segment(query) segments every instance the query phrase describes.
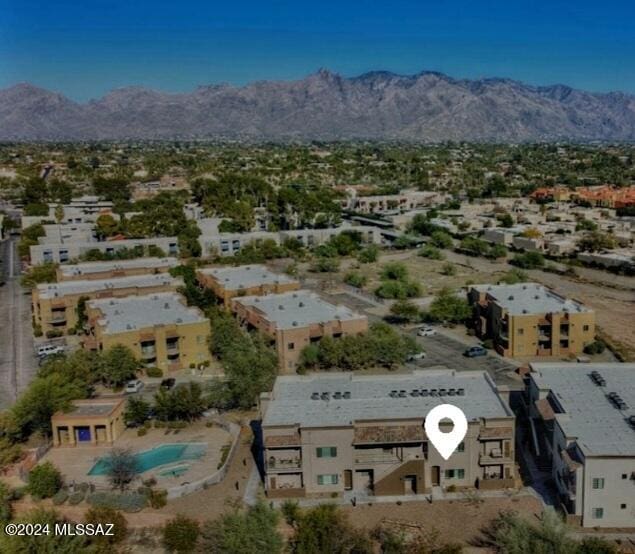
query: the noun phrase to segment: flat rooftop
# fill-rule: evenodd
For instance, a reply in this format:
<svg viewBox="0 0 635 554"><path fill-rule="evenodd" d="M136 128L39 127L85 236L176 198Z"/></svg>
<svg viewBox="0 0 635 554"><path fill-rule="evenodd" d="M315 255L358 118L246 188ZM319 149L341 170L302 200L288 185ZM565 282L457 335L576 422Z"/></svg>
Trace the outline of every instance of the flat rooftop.
<svg viewBox="0 0 635 554"><path fill-rule="evenodd" d="M125 399L120 397L109 400L105 399L85 400L78 400L73 402L71 410L68 412L57 412L53 417L60 417L64 418L73 417L90 417L107 416L123 403Z"/></svg>
<svg viewBox="0 0 635 554"><path fill-rule="evenodd" d="M77 280L63 281L58 283L42 284L37 285L37 289L40 299L47 299L60 298L68 295L87 294L119 289L132 288L143 288L165 286L172 286L177 287L183 285L182 279L173 277L168 273L162 273L158 274L147 274L99 280Z"/></svg>
<svg viewBox="0 0 635 554"><path fill-rule="evenodd" d="M426 413L436 406L446 403L454 404L464 412L469 422L479 418L506 418L514 415L498 394L495 385L486 372L442 370L418 370L409 374L389 375L358 375L347 372L324 373L320 374L279 376L276 380L263 422L264 426L298 425L302 427L348 426L359 420L371 420L423 419ZM443 389L451 393L444 396L430 396L429 391ZM328 400L321 396L328 392ZM350 393L350 398L344 398L345 393ZM463 391L462 395L456 394L459 389ZM316 392L320 399L313 399ZM426 396L419 394L425 389Z"/></svg>
<svg viewBox="0 0 635 554"><path fill-rule="evenodd" d="M199 273L213 277L226 289L231 290L244 289L263 285L286 284L297 283L297 280L290 277L288 275L276 273L270 270L264 265L243 265L245 266L210 268L203 268L198 270Z"/></svg>
<svg viewBox="0 0 635 554"><path fill-rule="evenodd" d="M152 327L158 325L164 325L183 324L207 321L197 308L188 307L184 304L181 296L175 293L167 292L147 295L125 297L125 298L93 300L86 303L89 307L99 309L104 316L98 322L103 325L106 333L116 333Z"/></svg>
<svg viewBox="0 0 635 554"><path fill-rule="evenodd" d="M360 314L344 306L332 304L324 300L318 294L305 290L262 296L248 296L236 298L235 301L245 306L253 307L262 312L267 320L275 324L277 329L288 329L337 320L345 321L366 318Z"/></svg>
<svg viewBox="0 0 635 554"><path fill-rule="evenodd" d="M89 262L62 266L59 269L63 276L68 276L87 275L109 271L144 268L150 270L160 268L169 268L179 266L178 260L172 257L162 258L150 257L148 258L139 258L127 260Z"/></svg>
<svg viewBox="0 0 635 554"><path fill-rule="evenodd" d="M635 430L628 423L626 419L635 414L635 363L532 363L530 376L539 388L551 390L553 396L562 409L562 413L556 413L555 418L567 436L575 439L582 452L587 456L635 456ZM618 410L606 396L616 391L629 408L624 410ZM598 371L606 382L606 386L599 386L589 377L592 371Z"/></svg>
<svg viewBox="0 0 635 554"><path fill-rule="evenodd" d="M537 283L519 283L511 285L474 285L473 288L490 296L511 315L521 315L564 312L575 313L589 312L590 310L578 302L568 299Z"/></svg>

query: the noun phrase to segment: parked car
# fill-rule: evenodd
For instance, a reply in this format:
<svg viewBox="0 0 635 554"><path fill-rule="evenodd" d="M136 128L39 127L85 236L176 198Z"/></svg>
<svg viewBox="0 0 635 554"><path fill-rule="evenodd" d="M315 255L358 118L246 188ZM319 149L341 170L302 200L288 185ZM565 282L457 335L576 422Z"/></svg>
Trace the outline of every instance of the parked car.
<svg viewBox="0 0 635 554"><path fill-rule="evenodd" d="M42 346L38 347L37 352L38 357L45 357L59 354L63 354L65 350L64 346L60 345L47 344Z"/></svg>
<svg viewBox="0 0 635 554"><path fill-rule="evenodd" d="M436 335L436 331L434 328L427 326L418 329L417 334L418 336L423 337L427 337Z"/></svg>
<svg viewBox="0 0 635 554"><path fill-rule="evenodd" d="M175 385L176 381L175 378L168 378L162 380L160 386L161 389L168 390L172 389Z"/></svg>
<svg viewBox="0 0 635 554"><path fill-rule="evenodd" d="M487 355L487 351L484 347L480 346L473 346L468 348L464 351L464 355L471 358L474 357L485 356Z"/></svg>
<svg viewBox="0 0 635 554"><path fill-rule="evenodd" d="M136 380L132 380L127 383L125 387L125 393L128 394L137 393L143 389L144 385L144 384L141 380L137 379Z"/></svg>
<svg viewBox="0 0 635 554"><path fill-rule="evenodd" d="M418 360L424 359L426 356L425 352L417 352L419 353L412 354L408 356L407 361L412 362Z"/></svg>

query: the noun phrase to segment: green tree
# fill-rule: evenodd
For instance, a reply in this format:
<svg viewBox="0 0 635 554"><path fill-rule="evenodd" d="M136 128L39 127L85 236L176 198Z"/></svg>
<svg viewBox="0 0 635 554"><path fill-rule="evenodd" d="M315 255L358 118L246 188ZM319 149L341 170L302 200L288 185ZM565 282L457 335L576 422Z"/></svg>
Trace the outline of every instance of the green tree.
<svg viewBox="0 0 635 554"><path fill-rule="evenodd" d="M545 266L545 260L543 255L539 252L530 251L520 254L515 255L510 262L520 268L525 269L538 269Z"/></svg>
<svg viewBox="0 0 635 554"><path fill-rule="evenodd" d="M56 281L56 274L57 264L47 262L33 266L21 277L21 285L30 289L41 283L51 283Z"/></svg>
<svg viewBox="0 0 635 554"><path fill-rule="evenodd" d="M98 234L102 237L110 237L114 235L118 230L118 224L112 215L108 214L101 214L97 219L95 223L95 227Z"/></svg>
<svg viewBox="0 0 635 554"><path fill-rule="evenodd" d="M12 493L7 484L0 481L0 524L5 524L11 519L12 513L12 507L11 503L12 497Z"/></svg>
<svg viewBox="0 0 635 554"><path fill-rule="evenodd" d="M405 281L408 276L408 272L407 268L403 263L397 262L389 262L382 267L381 275L381 279L392 280Z"/></svg>
<svg viewBox="0 0 635 554"><path fill-rule="evenodd" d="M466 299L460 298L449 288L443 288L435 297L430 305L428 314L433 320L442 322L457 323L465 321L471 314L471 309Z"/></svg>
<svg viewBox="0 0 635 554"><path fill-rule="evenodd" d="M124 413L124 419L127 426L136 427L144 424L148 419L151 412L151 405L142 398L132 396L127 399L126 409Z"/></svg>
<svg viewBox="0 0 635 554"><path fill-rule="evenodd" d="M453 245L453 241L451 236L447 233L439 230L432 233L430 241L432 245L438 248L447 249L451 248Z"/></svg>
<svg viewBox="0 0 635 554"><path fill-rule="evenodd" d="M180 514L167 522L163 529L163 544L168 552L180 554L189 554L195 551L199 537L200 532L200 528L197 521Z"/></svg>
<svg viewBox="0 0 635 554"><path fill-rule="evenodd" d="M437 260L441 260L445 259L445 255L437 247L430 245L425 245L418 251L418 255L430 259Z"/></svg>
<svg viewBox="0 0 635 554"><path fill-rule="evenodd" d="M506 284L515 284L525 282L527 282L529 277L526 272L525 272L520 269L515 268L505 274L500 280L502 282Z"/></svg>
<svg viewBox="0 0 635 554"><path fill-rule="evenodd" d="M509 228L513 227L514 223L513 217L507 212L506 212L501 215L497 216L497 218L502 228Z"/></svg>
<svg viewBox="0 0 635 554"><path fill-rule="evenodd" d="M203 526L199 540L198 551L202 553L212 552L218 554L282 554L284 546L284 541L277 529L279 518L278 512L259 500L255 505L250 507L244 512L237 509L232 510L217 519L207 523Z"/></svg>
<svg viewBox="0 0 635 554"><path fill-rule="evenodd" d="M103 353L100 370L100 375L103 381L112 388L124 386L125 382L135 377L139 367L139 363L134 356L133 352L127 347L118 343Z"/></svg>
<svg viewBox="0 0 635 554"><path fill-rule="evenodd" d="M63 221L65 215L63 205L59 204L55 207L54 211L55 221L59 224Z"/></svg>
<svg viewBox="0 0 635 554"><path fill-rule="evenodd" d="M390 313L397 318L404 321L418 321L420 318L420 311L418 307L413 303L407 300L398 300L393 303L390 309Z"/></svg>
<svg viewBox="0 0 635 554"><path fill-rule="evenodd" d="M344 282L351 286L358 288L362 288L366 284L367 280L366 276L365 276L360 273L356 271L352 271L347 273L344 278Z"/></svg>
<svg viewBox="0 0 635 554"><path fill-rule="evenodd" d="M372 544L369 537L364 533L355 529L346 516L338 507L332 504L322 504L303 512L296 524L295 534L290 542L290 551L295 554L317 554L324 553L335 554L368 553L372 552Z"/></svg>
<svg viewBox="0 0 635 554"><path fill-rule="evenodd" d="M359 251L357 255L357 258L360 263L372 263L377 261L379 254L379 248L375 245L370 245L365 248Z"/></svg>
<svg viewBox="0 0 635 554"><path fill-rule="evenodd" d="M113 545L122 542L126 537L128 532L127 525L127 521L124 515L119 511L110 507L99 507L95 506L86 511L84 517L86 524L101 525L106 526L111 523L112 527L112 535L96 535L90 539L91 544L101 547L104 551Z"/></svg>
<svg viewBox="0 0 635 554"><path fill-rule="evenodd" d="M31 495L37 499L49 498L56 494L62 486L63 483L61 474L51 462L45 462L34 467L30 472L28 476L28 490Z"/></svg>
<svg viewBox="0 0 635 554"><path fill-rule="evenodd" d="M155 404L154 409L158 418L162 420L173 420L192 421L198 418L207 408L207 403L203 395L203 390L200 384L196 382L181 383L170 391L160 390L155 394L154 399Z"/></svg>
<svg viewBox="0 0 635 554"><path fill-rule="evenodd" d="M578 240L578 246L580 250L585 251L596 252L594 251L609 250L615 248L617 243L615 237L608 233L604 233L600 231L592 231L586 233L583 237Z"/></svg>

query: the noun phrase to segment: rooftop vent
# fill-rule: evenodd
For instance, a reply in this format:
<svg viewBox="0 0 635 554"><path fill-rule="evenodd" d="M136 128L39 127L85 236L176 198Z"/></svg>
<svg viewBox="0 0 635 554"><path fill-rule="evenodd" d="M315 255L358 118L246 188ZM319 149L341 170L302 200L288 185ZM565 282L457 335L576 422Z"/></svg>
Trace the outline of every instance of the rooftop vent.
<svg viewBox="0 0 635 554"><path fill-rule="evenodd" d="M634 430L635 428L635 415L630 415L627 420L629 424Z"/></svg>
<svg viewBox="0 0 635 554"><path fill-rule="evenodd" d="M422 389L420 392L420 396L423 397L427 397L429 394L428 389Z"/></svg>
<svg viewBox="0 0 635 554"><path fill-rule="evenodd" d="M437 389L431 389L430 392L430 396L437 397L435 396L439 396L438 395Z"/></svg>
<svg viewBox="0 0 635 554"><path fill-rule="evenodd" d="M512 301L514 300L514 296L512 295L511 294L508 298L508 300Z"/></svg>
<svg viewBox="0 0 635 554"><path fill-rule="evenodd" d="M448 391L444 388L440 388L442 389L439 389L439 396L446 396L447 392Z"/></svg>
<svg viewBox="0 0 635 554"><path fill-rule="evenodd" d="M396 390L390 390L392 391L388 394L393 398L396 398L398 395L398 391Z"/></svg>
<svg viewBox="0 0 635 554"><path fill-rule="evenodd" d="M413 397L418 397L419 395L419 390L415 389L413 389L410 394Z"/></svg>
<svg viewBox="0 0 635 554"><path fill-rule="evenodd" d="M295 328L296 327L298 326L298 322L297 321L293 321L292 324Z"/></svg>
<svg viewBox="0 0 635 554"><path fill-rule="evenodd" d="M452 388L451 387L448 391L448 395L451 396L455 396L456 394L456 389Z"/></svg>
<svg viewBox="0 0 635 554"><path fill-rule="evenodd" d="M606 382L602 375L597 371L595 370L591 372L590 377L594 383L598 386L606 386Z"/></svg>
<svg viewBox="0 0 635 554"><path fill-rule="evenodd" d="M527 288L526 284L525 286L524 284L522 287L523 290L526 290Z"/></svg>
<svg viewBox="0 0 635 554"><path fill-rule="evenodd" d="M465 396L465 390L464 388L460 388L458 389L457 390L457 395L460 396Z"/></svg>
<svg viewBox="0 0 635 554"><path fill-rule="evenodd" d="M333 399L341 399L342 395L343 394L339 391L336 391L333 395Z"/></svg>
<svg viewBox="0 0 635 554"><path fill-rule="evenodd" d="M321 399L327 401L330 399L330 395L329 392L324 392L322 393L321 394Z"/></svg>
<svg viewBox="0 0 635 554"><path fill-rule="evenodd" d="M528 310L527 309L523 309L522 312L524 314L528 313Z"/></svg>
<svg viewBox="0 0 635 554"><path fill-rule="evenodd" d="M321 395L317 392L313 392L311 395L311 399L314 400L319 400L320 396Z"/></svg>
<svg viewBox="0 0 635 554"><path fill-rule="evenodd" d="M164 304L164 309L169 309L170 307L169 303L167 302L165 303Z"/></svg>
<svg viewBox="0 0 635 554"><path fill-rule="evenodd" d="M399 397L404 398L402 397L406 397L406 390L400 390L399 393Z"/></svg>
<svg viewBox="0 0 635 554"><path fill-rule="evenodd" d="M343 398L346 399L350 399L351 397L351 392L349 391L345 391L343 394Z"/></svg>
<svg viewBox="0 0 635 554"><path fill-rule="evenodd" d="M304 307L305 304L303 302L299 302L298 306L300 307Z"/></svg>
<svg viewBox="0 0 635 554"><path fill-rule="evenodd" d="M278 308L280 310L284 310L284 306L283 305L279 305Z"/></svg>

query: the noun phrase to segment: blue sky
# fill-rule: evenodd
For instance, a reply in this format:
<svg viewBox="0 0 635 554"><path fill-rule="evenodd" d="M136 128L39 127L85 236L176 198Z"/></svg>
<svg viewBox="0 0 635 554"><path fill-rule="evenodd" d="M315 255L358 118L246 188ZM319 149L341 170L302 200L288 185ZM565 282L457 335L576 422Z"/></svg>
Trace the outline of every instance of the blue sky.
<svg viewBox="0 0 635 554"><path fill-rule="evenodd" d="M297 79L324 67L350 77L377 68L405 74L434 69L456 77L508 77L534 84L562 83L593 91L621 90L635 93L635 1L596 0L490 1L441 0L331 1L247 0L230 2L175 0L98 0L68 1L0 0L0 89L24 80L65 94L82 102L120 86L141 85L168 91L188 91L201 84L225 82L240 84L262 79Z"/></svg>

